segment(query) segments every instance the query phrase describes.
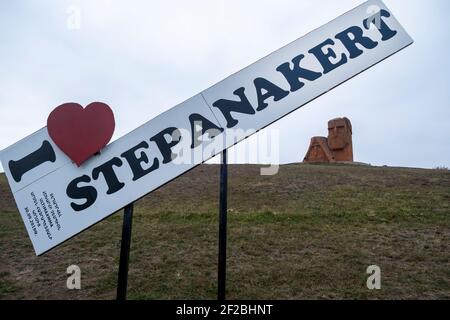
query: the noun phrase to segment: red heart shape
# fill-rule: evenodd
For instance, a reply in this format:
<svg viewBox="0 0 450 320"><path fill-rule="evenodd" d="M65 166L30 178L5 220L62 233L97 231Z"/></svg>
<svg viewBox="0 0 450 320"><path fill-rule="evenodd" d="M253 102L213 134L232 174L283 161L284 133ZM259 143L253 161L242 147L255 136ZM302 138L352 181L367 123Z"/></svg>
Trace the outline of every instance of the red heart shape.
<svg viewBox="0 0 450 320"><path fill-rule="evenodd" d="M100 102L93 102L84 108L80 105L76 103L65 103L55 108L50 114L47 121L47 128L50 136L56 145L71 159L79 166L89 158L103 148L110 140L113 134L115 126L115 122L113 112L109 106Z"/></svg>

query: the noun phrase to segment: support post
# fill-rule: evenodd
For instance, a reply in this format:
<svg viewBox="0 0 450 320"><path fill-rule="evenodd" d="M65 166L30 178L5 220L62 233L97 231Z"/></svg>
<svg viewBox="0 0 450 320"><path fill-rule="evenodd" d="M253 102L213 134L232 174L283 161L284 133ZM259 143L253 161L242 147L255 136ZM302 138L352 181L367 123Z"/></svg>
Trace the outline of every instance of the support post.
<svg viewBox="0 0 450 320"><path fill-rule="evenodd" d="M222 151L221 157L220 178L219 223L219 239L218 262L218 300L222 301L225 300L226 276L226 257L227 235L227 189L228 185L227 160L227 151L226 149Z"/></svg>
<svg viewBox="0 0 450 320"><path fill-rule="evenodd" d="M134 203L131 203L124 208L123 224L122 229L122 236L120 253L119 270L118 274L117 297L117 301L126 301L127 288L128 272L129 256L131 240L132 222Z"/></svg>

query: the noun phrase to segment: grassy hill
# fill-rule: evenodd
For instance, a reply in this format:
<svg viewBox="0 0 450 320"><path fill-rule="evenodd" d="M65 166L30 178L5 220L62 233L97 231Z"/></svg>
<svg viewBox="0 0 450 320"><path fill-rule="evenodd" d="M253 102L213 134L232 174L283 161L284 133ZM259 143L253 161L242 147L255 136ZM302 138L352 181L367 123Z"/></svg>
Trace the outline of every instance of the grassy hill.
<svg viewBox="0 0 450 320"><path fill-rule="evenodd" d="M278 175L261 177L258 165L231 165L229 171L229 229L227 298L232 299L263 299L358 298L367 299L394 298L450 298L450 171L341 165L311 165L293 164L281 166ZM215 165L202 165L139 201L135 209L129 277L129 299L216 299L218 211L218 185L219 167ZM10 193L4 175L0 176L0 298L111 299L115 297L122 215L117 213L43 256L36 257ZM368 290L366 286L366 267L374 264L381 267L382 290ZM66 267L77 264L82 271L81 290L66 290Z"/></svg>

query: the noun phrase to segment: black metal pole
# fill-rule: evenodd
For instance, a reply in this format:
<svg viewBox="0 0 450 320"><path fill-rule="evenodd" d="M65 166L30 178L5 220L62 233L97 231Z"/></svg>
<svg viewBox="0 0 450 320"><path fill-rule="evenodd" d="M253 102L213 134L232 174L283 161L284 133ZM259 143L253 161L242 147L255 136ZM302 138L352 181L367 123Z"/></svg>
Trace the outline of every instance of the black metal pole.
<svg viewBox="0 0 450 320"><path fill-rule="evenodd" d="M120 255L119 268L118 276L117 295L117 300L122 301L126 300L128 273L129 256L131 240L132 222L133 211L134 203L131 203L124 208L124 213L122 231L122 235Z"/></svg>
<svg viewBox="0 0 450 320"><path fill-rule="evenodd" d="M227 234L227 186L228 182L227 163L227 151L226 149L222 151L221 157L220 178L220 193L219 216L219 242L218 265L218 300L225 300L226 274L226 256Z"/></svg>

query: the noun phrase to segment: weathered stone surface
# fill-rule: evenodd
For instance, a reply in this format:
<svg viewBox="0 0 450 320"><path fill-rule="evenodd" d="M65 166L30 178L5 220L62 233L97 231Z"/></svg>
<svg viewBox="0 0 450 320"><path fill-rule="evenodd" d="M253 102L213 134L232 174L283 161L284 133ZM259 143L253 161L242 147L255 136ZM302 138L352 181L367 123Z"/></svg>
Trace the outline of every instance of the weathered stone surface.
<svg viewBox="0 0 450 320"><path fill-rule="evenodd" d="M315 137L311 138L310 146L304 158L304 162L353 162L352 130L352 126L350 120L344 117L345 118L339 118L333 119L328 122L328 138L322 137Z"/></svg>

